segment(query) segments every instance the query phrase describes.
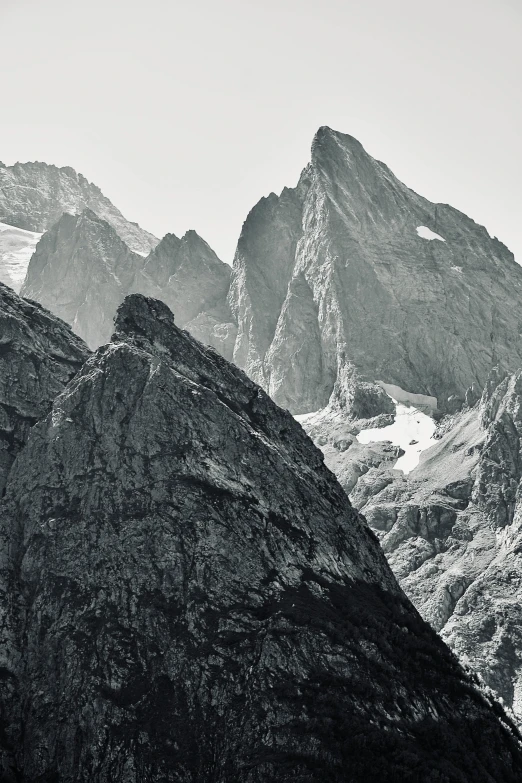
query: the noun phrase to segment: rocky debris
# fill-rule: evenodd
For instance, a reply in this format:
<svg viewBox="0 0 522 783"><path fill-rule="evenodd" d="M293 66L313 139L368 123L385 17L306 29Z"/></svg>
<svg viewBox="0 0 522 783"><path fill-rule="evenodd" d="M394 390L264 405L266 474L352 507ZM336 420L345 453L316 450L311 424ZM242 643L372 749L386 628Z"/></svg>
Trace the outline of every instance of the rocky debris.
<svg viewBox="0 0 522 783"><path fill-rule="evenodd" d="M442 641L420 617L399 588L374 537L299 425L238 369L176 327L165 304L133 294L120 306L112 342L98 350L54 402L51 413L34 427L11 472L0 518L2 564L0 605L3 779L25 783L36 780L105 783L138 781L232 783L389 780L414 781L519 781L522 775L521 741L506 715L465 674Z"/></svg>
<svg viewBox="0 0 522 783"><path fill-rule="evenodd" d="M0 221L33 232L44 232L51 228L61 217L63 213L78 214L89 208L100 218L108 222L131 250L142 255L147 255L158 242L157 238L134 223L125 219L121 213L103 194L100 189L70 167L58 167L39 162L17 163L12 166L0 166Z"/></svg>
<svg viewBox="0 0 522 783"><path fill-rule="evenodd" d="M361 510L378 537L390 564L402 587L426 620L437 629L463 662L468 663L514 712L518 720L522 721L522 539L520 499L522 472L522 370L511 376L495 370L490 375L479 403L441 423L438 443L423 453L419 466L406 478L382 464L370 468L350 490L353 504ZM339 466L329 465L342 476Z"/></svg>
<svg viewBox="0 0 522 783"><path fill-rule="evenodd" d="M115 312L127 294L143 262L143 258L130 250L109 223L101 219L92 210L88 209L77 215L64 214L58 221L40 240L30 261L21 295L37 301L53 313L67 322L80 337L93 349L108 341L112 332Z"/></svg>
<svg viewBox="0 0 522 783"><path fill-rule="evenodd" d="M402 184L385 165L371 158L356 139L325 127L319 130L313 142L311 163L304 169L297 187L261 200L246 219L238 244L229 299L238 327L233 360L268 391L275 401L299 415L326 407L335 388L342 394L346 367L367 382L380 382L436 399L440 411L450 413L475 402L494 364L512 372L522 365L522 326L518 315L522 284L522 271L507 248L476 223L448 205L431 203Z"/></svg>
<svg viewBox="0 0 522 783"><path fill-rule="evenodd" d="M23 300L0 282L0 494L3 494L8 473L17 454L27 439L31 427L50 410L52 402L82 365L89 355L87 348L71 331L68 326L35 303Z"/></svg>

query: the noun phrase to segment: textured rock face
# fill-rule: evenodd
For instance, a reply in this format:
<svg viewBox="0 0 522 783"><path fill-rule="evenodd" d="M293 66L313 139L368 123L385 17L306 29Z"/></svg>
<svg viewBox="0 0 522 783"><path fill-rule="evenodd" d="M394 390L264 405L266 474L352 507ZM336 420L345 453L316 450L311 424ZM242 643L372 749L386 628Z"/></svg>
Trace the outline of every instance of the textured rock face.
<svg viewBox="0 0 522 783"><path fill-rule="evenodd" d="M371 467L352 490L351 500L364 514L377 535L400 584L422 614L437 630L464 662L468 663L522 720L522 559L522 536L520 500L522 469L522 370L511 376L492 373L479 404L445 423L443 435L438 443L423 454L419 466L406 478L384 467ZM332 464L333 468L343 477L338 465Z"/></svg>
<svg viewBox="0 0 522 783"><path fill-rule="evenodd" d="M0 282L0 495L4 490L8 472L18 452L27 439L30 428L50 410L52 402L78 370L89 355L87 348L71 331L67 325L45 311L37 304L23 300Z"/></svg>
<svg viewBox="0 0 522 783"><path fill-rule="evenodd" d="M188 331L201 341L214 347L228 359L232 358L236 329L227 299L230 284L231 268L221 261L207 243L193 230L188 232L180 239L172 234L166 235L146 259L143 269L136 277L132 290L164 301L175 314L177 324Z"/></svg>
<svg viewBox="0 0 522 783"><path fill-rule="evenodd" d="M112 343L98 350L55 402L49 417L37 424L13 468L0 516L2 547L0 645L3 731L0 735L4 780L109 783L148 781L226 783L390 780L431 781L518 781L522 774L522 752L515 732L458 667L450 652L403 596L370 530L351 508L342 490L299 425L236 368L174 327L172 315L163 303L132 295L120 308Z"/></svg>
<svg viewBox="0 0 522 783"><path fill-rule="evenodd" d="M481 390L494 364L513 371L522 364L521 325L517 310L522 290L522 271L507 248L462 213L446 205L430 203L399 182L386 166L370 157L355 139L323 127L314 138L311 163L303 172L297 188L263 199L251 212L244 225L236 255L230 299L239 326L233 359L268 390L274 400L298 414L325 407L336 384L342 394L342 377L397 384L405 390L437 397L440 410L451 411L461 406L472 383ZM440 238L427 239L435 232Z"/></svg>
<svg viewBox="0 0 522 783"><path fill-rule="evenodd" d="M37 301L56 315L66 321L81 338L93 349L108 341L112 332L114 314L128 292L143 261L139 255L131 251L110 225L90 210L85 210L79 215L65 215L42 237L30 261L21 295Z"/></svg>
<svg viewBox="0 0 522 783"><path fill-rule="evenodd" d="M125 219L121 213L103 194L100 189L69 167L60 168L40 162L30 163L18 163L13 166L0 165L0 221L24 229L35 232L43 232L51 228L61 217L63 213L78 214L87 208L109 223L132 250L146 256L157 243L158 239L137 225Z"/></svg>

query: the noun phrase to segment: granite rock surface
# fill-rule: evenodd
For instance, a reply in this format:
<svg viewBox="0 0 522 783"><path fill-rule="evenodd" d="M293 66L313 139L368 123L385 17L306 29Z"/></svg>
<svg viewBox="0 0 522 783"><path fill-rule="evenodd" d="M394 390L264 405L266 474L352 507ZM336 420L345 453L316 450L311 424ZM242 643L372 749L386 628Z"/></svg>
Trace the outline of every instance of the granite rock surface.
<svg viewBox="0 0 522 783"><path fill-rule="evenodd" d="M78 215L64 214L52 228L44 234L37 246L28 266L26 278L21 290L21 295L37 301L53 313L67 322L78 335L93 349L108 341L112 333L114 314L126 295L143 263L143 258L130 250L111 225L97 216L92 210L86 209Z"/></svg>
<svg viewBox="0 0 522 783"><path fill-rule="evenodd" d="M493 370L479 403L441 421L438 441L421 455L419 466L406 476L378 457L354 478L348 451L343 452L333 446L333 438L324 438L326 461L339 477L355 506L361 510L378 537L389 562L402 587L426 620L437 630L464 663L469 664L513 711L518 721L522 721L522 559L521 506L522 476L522 371L509 375ZM317 441L321 436L317 430L313 434ZM364 448L384 446L376 443ZM331 418L326 429L331 432Z"/></svg>

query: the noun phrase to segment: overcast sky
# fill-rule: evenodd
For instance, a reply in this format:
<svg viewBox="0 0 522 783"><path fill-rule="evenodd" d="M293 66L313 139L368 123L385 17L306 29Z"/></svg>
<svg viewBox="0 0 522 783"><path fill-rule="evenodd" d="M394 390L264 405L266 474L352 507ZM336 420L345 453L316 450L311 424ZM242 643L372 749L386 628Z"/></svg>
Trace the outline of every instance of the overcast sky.
<svg viewBox="0 0 522 783"><path fill-rule="evenodd" d="M97 184L127 217L160 236L194 228L230 263L244 218L261 196L294 184L308 159L311 139L322 124L357 137L371 154L387 163L400 179L427 198L452 204L484 225L507 244L522 263L521 185L522 181L522 0L262 0L67 0L0 0L0 159L6 164L34 159L73 167Z"/></svg>

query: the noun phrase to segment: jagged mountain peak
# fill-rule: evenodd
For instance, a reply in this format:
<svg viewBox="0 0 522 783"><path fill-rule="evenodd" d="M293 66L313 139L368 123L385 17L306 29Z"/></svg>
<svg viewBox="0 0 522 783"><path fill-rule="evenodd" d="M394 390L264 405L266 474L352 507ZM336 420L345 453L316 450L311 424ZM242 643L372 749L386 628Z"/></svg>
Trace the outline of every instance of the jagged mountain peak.
<svg viewBox="0 0 522 783"><path fill-rule="evenodd" d="M103 195L101 189L96 184L89 181L82 173L77 171L72 166L58 166L54 164L36 160L23 162L19 161L15 162L11 167L15 172L32 171L38 172L43 172L47 171L54 175L63 175L77 183L87 187L99 195Z"/></svg>
<svg viewBox="0 0 522 783"><path fill-rule="evenodd" d="M348 134L337 131L327 126L321 126L314 135L311 147L312 162L321 154L333 151L337 147L342 149L346 152L350 152L353 156L363 156L370 157L359 140Z"/></svg>
<svg viewBox="0 0 522 783"><path fill-rule="evenodd" d="M17 163L12 166L7 166L0 169L0 221L26 230L41 232L48 230L65 212L77 214L87 207L111 224L130 248L141 255L146 255L157 244L158 239L134 223L125 219L121 213L102 192L100 188L70 167L58 167L52 164L37 162Z"/></svg>
<svg viewBox="0 0 522 783"><path fill-rule="evenodd" d="M497 363L511 372L522 360L521 334L516 313L522 288L522 271L507 248L471 219L447 205L431 203L398 180L388 167L371 157L357 140L324 126L314 136L311 163L304 169L297 187L261 199L246 218L237 247L229 303L239 322L234 357L280 403L301 414L326 406L347 362L359 373L362 382L381 380L411 392L436 397L441 411L453 410L463 404L468 386L484 384L491 366ZM301 276L307 284L291 282ZM300 324L307 322L306 334Z"/></svg>
<svg viewBox="0 0 522 783"><path fill-rule="evenodd" d="M126 244L112 225L93 210L87 207L77 213L64 212L56 222L42 237L45 243L51 240L55 240L64 234L68 236L75 234L79 242L81 236L88 234L93 241L100 242L119 248L125 252L131 252ZM27 272L27 277L21 292L25 296L34 278L35 266L37 259L32 257ZM140 254L132 254L137 256Z"/></svg>
<svg viewBox="0 0 522 783"><path fill-rule="evenodd" d="M190 241L197 242L203 242L208 245L197 232L195 229L188 229L182 237L182 239L188 242Z"/></svg>
<svg viewBox="0 0 522 783"><path fill-rule="evenodd" d="M78 214L64 213L56 223L41 238L29 263L26 277L21 294L38 301L69 324L93 349L109 339L112 329L112 320L117 307L127 293L143 263L143 257L131 251L112 225L91 209L85 208Z"/></svg>
<svg viewBox="0 0 522 783"><path fill-rule="evenodd" d="M217 255L206 240L194 229L188 229L180 240L187 245L193 251L197 250L204 255L207 263L215 264L221 267L226 267L230 271L230 266L224 263ZM225 274L231 274L227 270L223 270Z"/></svg>
<svg viewBox="0 0 522 783"><path fill-rule="evenodd" d="M114 334L111 341L115 342L122 338L131 338L135 337L146 340L152 345L154 342L162 323L172 328L175 323L175 314L163 301L137 293L127 296L118 308L114 322Z"/></svg>

